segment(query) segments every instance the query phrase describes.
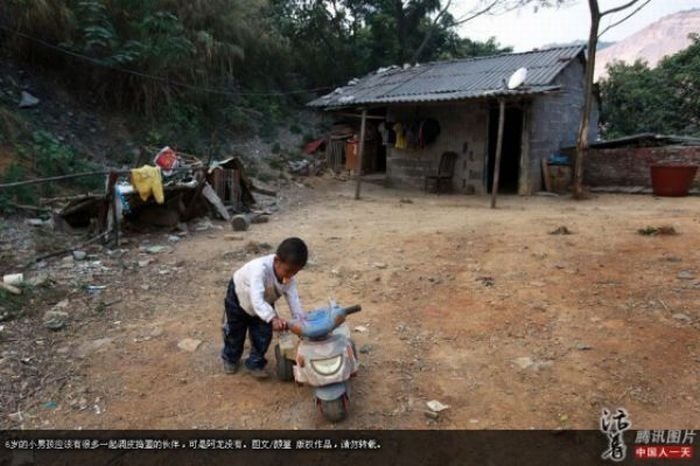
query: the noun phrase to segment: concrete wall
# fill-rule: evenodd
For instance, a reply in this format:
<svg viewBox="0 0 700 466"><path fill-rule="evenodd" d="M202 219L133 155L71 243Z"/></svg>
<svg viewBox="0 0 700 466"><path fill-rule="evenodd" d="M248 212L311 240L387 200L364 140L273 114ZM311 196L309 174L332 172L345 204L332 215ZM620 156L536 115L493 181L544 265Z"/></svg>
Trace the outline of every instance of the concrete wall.
<svg viewBox="0 0 700 466"><path fill-rule="evenodd" d="M666 146L668 147L640 148L590 149L585 159L584 183L594 187L615 187L619 186L651 188L650 166L654 164L675 163L700 165L700 147L682 147ZM700 173L698 173L692 186L694 188L700 188Z"/></svg>
<svg viewBox="0 0 700 466"><path fill-rule="evenodd" d="M541 160L563 147L575 146L578 129L583 108L585 67L581 60L574 60L556 77L555 84L562 85L562 91L552 94L536 97L532 105L528 128L530 141L529 162L529 193L520 192L524 194L532 194L542 188L542 179ZM596 100L591 113L589 138L593 142L598 136L598 104Z"/></svg>
<svg viewBox="0 0 700 466"><path fill-rule="evenodd" d="M425 176L436 174L441 155L448 150L460 155L455 165L453 184L454 192L473 193L483 193L484 162L487 154L488 126L488 107L486 102L476 101L470 103L411 106L395 106L388 109L387 115L388 121L407 121L424 118L434 118L440 123L441 131L436 141L422 149L397 149L393 147L387 147L387 179L390 185L419 188L423 189Z"/></svg>

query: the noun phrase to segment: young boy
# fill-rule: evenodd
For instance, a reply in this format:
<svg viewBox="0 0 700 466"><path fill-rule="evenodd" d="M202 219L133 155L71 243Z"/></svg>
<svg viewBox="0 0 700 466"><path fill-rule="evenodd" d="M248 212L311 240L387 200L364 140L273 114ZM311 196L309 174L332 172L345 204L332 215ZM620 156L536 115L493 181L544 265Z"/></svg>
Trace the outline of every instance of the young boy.
<svg viewBox="0 0 700 466"><path fill-rule="evenodd" d="M286 330L287 322L279 317L274 307L275 302L284 294L294 318L300 318L303 313L294 277L306 264L308 257L307 246L300 238L286 238L278 247L276 253L252 260L236 271L229 283L225 304L225 313L226 321L223 329L224 345L221 355L226 373L233 374L238 371L247 331L251 344L250 356L245 360L245 367L247 372L257 378L265 378L269 375L264 370L266 363L265 354L271 342L273 330Z"/></svg>

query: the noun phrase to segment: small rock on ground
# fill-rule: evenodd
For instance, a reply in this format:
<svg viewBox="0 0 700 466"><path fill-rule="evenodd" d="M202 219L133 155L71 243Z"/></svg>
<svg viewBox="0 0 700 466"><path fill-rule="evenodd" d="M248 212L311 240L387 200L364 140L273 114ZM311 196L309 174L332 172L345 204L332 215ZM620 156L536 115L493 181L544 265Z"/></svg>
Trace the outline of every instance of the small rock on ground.
<svg viewBox="0 0 700 466"><path fill-rule="evenodd" d="M191 352L195 352L202 342L201 340L194 339L186 338L177 343L177 347L184 351Z"/></svg>

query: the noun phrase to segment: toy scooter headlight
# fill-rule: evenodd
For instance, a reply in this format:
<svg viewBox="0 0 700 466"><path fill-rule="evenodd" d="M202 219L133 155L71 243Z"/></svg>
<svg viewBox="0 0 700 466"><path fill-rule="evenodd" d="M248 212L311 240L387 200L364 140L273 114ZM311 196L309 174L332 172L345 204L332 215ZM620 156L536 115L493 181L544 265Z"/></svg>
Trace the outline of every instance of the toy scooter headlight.
<svg viewBox="0 0 700 466"><path fill-rule="evenodd" d="M340 369L342 362L342 354L331 358L312 360L311 365L315 371L322 375L328 376L332 375Z"/></svg>

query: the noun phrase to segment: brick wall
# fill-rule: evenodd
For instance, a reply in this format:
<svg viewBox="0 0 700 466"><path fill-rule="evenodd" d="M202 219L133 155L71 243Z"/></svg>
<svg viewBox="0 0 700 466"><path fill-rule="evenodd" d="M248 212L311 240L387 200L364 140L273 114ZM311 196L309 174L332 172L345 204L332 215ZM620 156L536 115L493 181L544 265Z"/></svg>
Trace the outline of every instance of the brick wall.
<svg viewBox="0 0 700 466"><path fill-rule="evenodd" d="M671 147L637 148L595 149L590 149L585 161L584 182L588 185L595 187L624 186L651 187L650 166L654 164L665 163L681 163L694 164L700 166L700 147ZM700 172L696 177L692 188L700 188Z"/></svg>
<svg viewBox="0 0 700 466"><path fill-rule="evenodd" d="M530 183L530 195L542 188L542 177L541 160L565 147L575 146L584 100L584 88L585 66L580 60L573 60L556 78L555 83L562 86L562 91L535 98L531 111L532 115L530 122L530 164L529 169ZM595 99L590 118L589 140L594 141L598 134L598 106Z"/></svg>

